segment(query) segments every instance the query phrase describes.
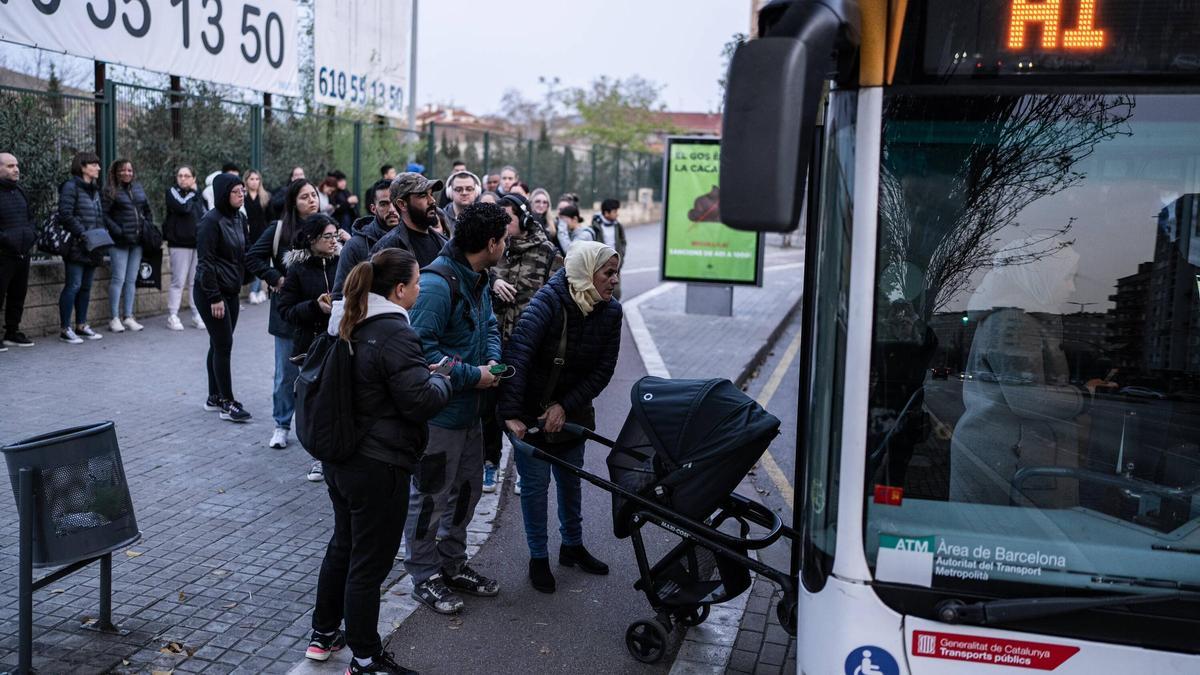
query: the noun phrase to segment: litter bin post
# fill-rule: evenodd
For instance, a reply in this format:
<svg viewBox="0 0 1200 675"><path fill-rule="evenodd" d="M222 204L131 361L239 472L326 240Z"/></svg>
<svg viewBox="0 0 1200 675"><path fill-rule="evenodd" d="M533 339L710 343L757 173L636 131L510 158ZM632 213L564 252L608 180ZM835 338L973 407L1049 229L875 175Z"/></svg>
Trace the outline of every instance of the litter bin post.
<svg viewBox="0 0 1200 675"><path fill-rule="evenodd" d="M34 515L33 476L33 468L25 467L19 470L18 484L19 540L19 658L18 673L24 674L32 672L32 597L33 593L32 564L32 536Z"/></svg>

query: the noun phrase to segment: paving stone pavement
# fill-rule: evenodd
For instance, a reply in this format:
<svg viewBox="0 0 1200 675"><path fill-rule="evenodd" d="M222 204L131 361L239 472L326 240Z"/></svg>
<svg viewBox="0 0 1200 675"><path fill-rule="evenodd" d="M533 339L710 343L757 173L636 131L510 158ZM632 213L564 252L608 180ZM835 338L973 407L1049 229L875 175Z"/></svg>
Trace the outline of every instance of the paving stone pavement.
<svg viewBox="0 0 1200 675"><path fill-rule="evenodd" d="M753 586L726 669L727 673L752 673L756 675L789 675L796 672L796 641L781 626L776 615L776 606L781 594L777 588L769 582L758 577Z"/></svg>
<svg viewBox="0 0 1200 675"><path fill-rule="evenodd" d="M208 343L205 331L169 332L162 316L146 319L143 333L105 334L103 340L71 346L43 337L33 349L12 349L0 355L0 444L75 425L114 420L142 540L113 556L113 616L127 636L106 635L80 629L98 610L98 566L92 566L34 594L34 666L44 673L148 673L157 669L182 673L285 673L303 659L317 574L328 538L332 512L324 485L304 480L311 460L295 440L285 450L270 450L273 341L266 331L267 306L243 307L235 337L233 372L235 393L255 417L249 424L235 425L201 409L206 390L204 363ZM0 555L0 670L17 666L17 512L11 490L0 496L0 530L11 534ZM497 505L494 497L479 503L480 527L489 528ZM391 586L404 575L398 563L386 583ZM174 641L182 653L160 652Z"/></svg>

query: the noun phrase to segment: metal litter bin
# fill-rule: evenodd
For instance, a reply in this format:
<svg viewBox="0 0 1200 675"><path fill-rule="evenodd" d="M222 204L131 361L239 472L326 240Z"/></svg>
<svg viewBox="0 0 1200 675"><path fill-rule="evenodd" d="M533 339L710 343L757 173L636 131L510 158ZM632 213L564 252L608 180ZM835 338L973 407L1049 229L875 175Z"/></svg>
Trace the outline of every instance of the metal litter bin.
<svg viewBox="0 0 1200 675"><path fill-rule="evenodd" d="M93 629L107 632L121 632L111 621L111 580L112 552L135 543L140 538L113 423L109 421L94 425L70 428L34 437L0 448L5 457L19 513L20 527L19 599L19 673L32 672L32 598L33 592L95 562L100 561L100 616ZM33 567L63 566L38 580L33 580Z"/></svg>

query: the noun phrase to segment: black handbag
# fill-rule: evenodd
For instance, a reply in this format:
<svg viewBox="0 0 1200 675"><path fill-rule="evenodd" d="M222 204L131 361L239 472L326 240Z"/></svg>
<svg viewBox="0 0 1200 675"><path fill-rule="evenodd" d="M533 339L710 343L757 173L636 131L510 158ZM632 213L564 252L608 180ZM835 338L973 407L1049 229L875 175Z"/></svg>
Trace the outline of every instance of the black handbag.
<svg viewBox="0 0 1200 675"><path fill-rule="evenodd" d="M62 224L57 217L57 211L54 211L42 222L38 230L35 243L38 250L49 255L65 255L70 247L72 235Z"/></svg>
<svg viewBox="0 0 1200 675"><path fill-rule="evenodd" d="M152 223L146 222L142 225L139 240L139 245L143 248L143 252L161 249L164 240L162 232Z"/></svg>

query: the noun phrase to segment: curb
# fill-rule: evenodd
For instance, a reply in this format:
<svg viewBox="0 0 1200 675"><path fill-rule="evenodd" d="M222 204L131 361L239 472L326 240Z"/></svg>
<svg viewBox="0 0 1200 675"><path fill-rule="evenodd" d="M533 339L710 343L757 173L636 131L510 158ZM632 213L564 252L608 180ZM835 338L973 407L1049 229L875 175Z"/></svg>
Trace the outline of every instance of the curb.
<svg viewBox="0 0 1200 675"><path fill-rule="evenodd" d="M709 618L705 623L688 629L680 646L670 672L674 675L709 673L723 673L727 669L751 592L747 591L730 602L712 606ZM669 377L669 372L653 339L646 327L640 308L641 302L674 288L675 284L668 283L623 303L623 309L640 356L649 375ZM733 383L741 390L775 347L786 328L803 305L804 295L800 295L794 304L783 314L765 342L747 362ZM750 485L745 476L741 485ZM752 587L757 575L752 575Z"/></svg>

